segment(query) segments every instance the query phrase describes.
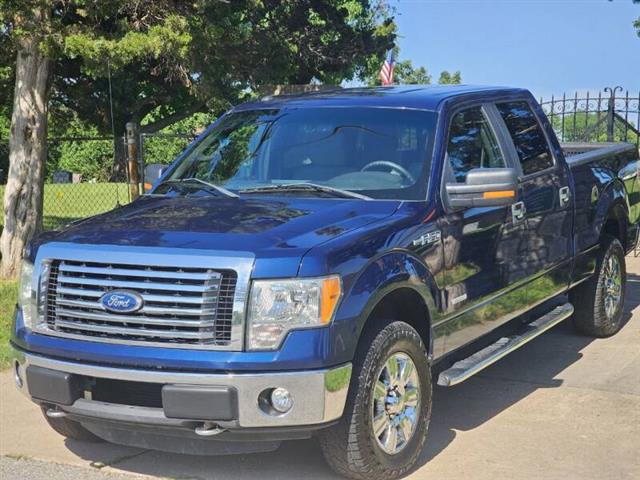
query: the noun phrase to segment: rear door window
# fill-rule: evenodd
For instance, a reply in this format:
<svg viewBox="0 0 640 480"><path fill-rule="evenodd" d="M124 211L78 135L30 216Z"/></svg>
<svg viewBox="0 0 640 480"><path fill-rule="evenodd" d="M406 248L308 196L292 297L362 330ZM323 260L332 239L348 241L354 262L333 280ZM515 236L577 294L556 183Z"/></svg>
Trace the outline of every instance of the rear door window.
<svg viewBox="0 0 640 480"><path fill-rule="evenodd" d="M510 134L520 161L524 175L530 175L552 167L554 163L545 135L535 115L526 101L515 101L511 102L499 103L496 106Z"/></svg>

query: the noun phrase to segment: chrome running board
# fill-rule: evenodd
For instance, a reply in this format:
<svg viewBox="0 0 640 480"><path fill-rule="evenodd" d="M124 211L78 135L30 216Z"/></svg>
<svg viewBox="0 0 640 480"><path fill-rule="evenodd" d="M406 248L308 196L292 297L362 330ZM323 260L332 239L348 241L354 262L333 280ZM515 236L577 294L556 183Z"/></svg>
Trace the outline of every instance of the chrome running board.
<svg viewBox="0 0 640 480"><path fill-rule="evenodd" d="M441 386L451 386L461 383L494 363L572 315L574 311L573 305L566 303L549 312L526 326L523 332L508 337L504 337L492 344L466 358L455 363L448 369L440 373L437 384Z"/></svg>

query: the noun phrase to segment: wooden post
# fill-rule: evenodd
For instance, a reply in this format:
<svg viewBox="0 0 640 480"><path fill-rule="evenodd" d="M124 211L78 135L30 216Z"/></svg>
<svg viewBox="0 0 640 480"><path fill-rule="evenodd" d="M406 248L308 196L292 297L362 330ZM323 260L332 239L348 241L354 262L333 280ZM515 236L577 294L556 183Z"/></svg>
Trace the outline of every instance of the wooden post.
<svg viewBox="0 0 640 480"><path fill-rule="evenodd" d="M138 141L139 137L138 132L138 125L133 122L128 122L126 125L127 153L129 180L130 196L132 201L137 199L140 193L139 188L138 155Z"/></svg>

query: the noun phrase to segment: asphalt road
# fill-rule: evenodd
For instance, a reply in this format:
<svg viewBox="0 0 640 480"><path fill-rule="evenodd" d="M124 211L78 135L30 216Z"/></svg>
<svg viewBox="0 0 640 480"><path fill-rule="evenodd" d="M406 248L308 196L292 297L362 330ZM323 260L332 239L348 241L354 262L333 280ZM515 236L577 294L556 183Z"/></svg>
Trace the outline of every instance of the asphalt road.
<svg viewBox="0 0 640 480"><path fill-rule="evenodd" d="M449 389L437 387L429 438L418 469L408 478L415 479L560 479L640 479L640 259L630 257L626 306L627 325L614 338L596 340L575 335L569 321L561 324L465 383ZM183 456L103 444L87 444L65 440L47 427L37 408L17 393L7 372L0 376L0 479L54 480L71 478L116 479L145 476L187 479L327 479L336 478L327 467L314 441L287 442L271 454L218 457Z"/></svg>

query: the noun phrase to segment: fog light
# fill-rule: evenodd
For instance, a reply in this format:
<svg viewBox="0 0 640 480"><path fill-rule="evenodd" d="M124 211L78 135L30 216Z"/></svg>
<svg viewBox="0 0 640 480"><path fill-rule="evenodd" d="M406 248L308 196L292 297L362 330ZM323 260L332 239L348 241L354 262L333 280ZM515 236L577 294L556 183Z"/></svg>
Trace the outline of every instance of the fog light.
<svg viewBox="0 0 640 480"><path fill-rule="evenodd" d="M293 404L293 399L289 391L280 387L273 390L270 397L270 403L274 409L281 413L286 413L292 408Z"/></svg>
<svg viewBox="0 0 640 480"><path fill-rule="evenodd" d="M20 366L18 362L16 361L14 365L14 379L17 387L20 389L23 387L23 380L20 371Z"/></svg>

